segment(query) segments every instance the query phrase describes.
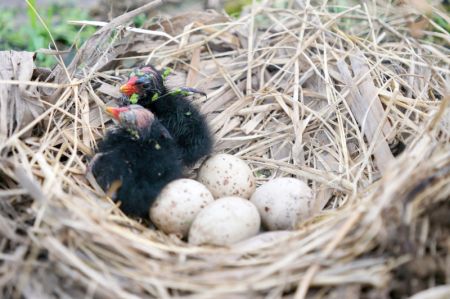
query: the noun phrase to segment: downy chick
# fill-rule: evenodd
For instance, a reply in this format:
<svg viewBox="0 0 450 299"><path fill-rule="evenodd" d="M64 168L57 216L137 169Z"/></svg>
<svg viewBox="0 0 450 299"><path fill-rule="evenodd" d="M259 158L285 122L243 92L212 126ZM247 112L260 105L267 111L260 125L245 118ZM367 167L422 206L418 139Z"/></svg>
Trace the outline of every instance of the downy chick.
<svg viewBox="0 0 450 299"><path fill-rule="evenodd" d="M212 153L213 141L206 119L189 100L187 97L187 92L182 90L170 91L165 87L164 79L160 71L156 70L153 66L149 65L143 67L131 75L127 83L120 87L120 91L134 102L151 110L172 135L181 151L181 155L184 165L191 166L201 158Z"/></svg>
<svg viewBox="0 0 450 299"><path fill-rule="evenodd" d="M120 186L113 199L121 202L120 208L127 214L142 217L148 217L149 207L165 185L182 176L182 164L178 147L168 131L150 111L137 104L118 108L110 107L106 108L106 112L112 116L120 124L108 132L105 137L98 145L98 149L90 164L90 168L99 185L106 191L110 189L114 182L119 182Z"/></svg>

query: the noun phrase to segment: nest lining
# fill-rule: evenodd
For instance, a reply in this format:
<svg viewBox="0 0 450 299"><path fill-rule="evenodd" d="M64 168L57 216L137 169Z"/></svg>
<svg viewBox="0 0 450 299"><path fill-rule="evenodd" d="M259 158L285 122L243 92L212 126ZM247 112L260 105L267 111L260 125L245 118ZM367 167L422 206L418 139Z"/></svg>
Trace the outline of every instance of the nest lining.
<svg viewBox="0 0 450 299"><path fill-rule="evenodd" d="M396 282L402 282L396 271L419 257L446 258L441 240L447 233L442 224L431 217L436 209L447 208L446 201L450 193L449 108L449 50L438 43L412 38L406 20L412 13L409 8L375 4L336 9L299 3L287 8L278 8L269 1L253 7L235 21L214 13L196 13L194 24L191 16L169 18L160 24L167 32L156 36L150 31L136 33L114 27L124 24L140 9L119 17L98 31L79 51L72 64L66 68L58 67L44 80L42 76L30 84L31 77L6 82L8 95L20 91L13 101L0 103L2 140L0 166L1 202L0 225L2 236L2 293L5 298L16 296L122 298L156 297L217 298L309 297L321 294L325 299L347 291L356 299L386 289L397 290ZM125 216L85 174L88 157L110 123L102 112L104 105L118 98L118 86L134 65L149 61L161 67L170 66L175 72L169 77L171 86L190 86L206 91L208 97L194 99L211 124L216 140L215 151L231 153L247 161L256 174L258 185L275 177L292 176L306 180L316 195L316 216L299 224L297 231L273 233L226 248L194 247ZM433 286L433 282L418 284L406 294ZM438 31L441 38L449 40L449 33ZM409 267L412 279L421 280ZM430 273L432 280L439 283L438 275ZM159 1L154 1L141 9L147 9Z"/></svg>

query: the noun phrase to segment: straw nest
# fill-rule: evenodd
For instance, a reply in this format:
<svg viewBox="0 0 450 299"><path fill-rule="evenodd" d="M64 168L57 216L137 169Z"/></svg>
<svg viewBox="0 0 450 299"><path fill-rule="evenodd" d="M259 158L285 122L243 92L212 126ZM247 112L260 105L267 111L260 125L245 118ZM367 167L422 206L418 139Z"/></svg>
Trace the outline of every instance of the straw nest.
<svg viewBox="0 0 450 299"><path fill-rule="evenodd" d="M3 298L140 298L144 297L229 298L368 298L403 297L450 281L448 222L450 183L449 49L440 45L450 41L450 35L426 16L432 14L449 18L433 6L418 20L419 12L410 8L376 3L346 7L316 6L298 1L285 8L267 1L252 7L236 20L211 12L190 13L169 19L161 19L147 30L133 31L125 26L132 17L159 4L156 0L136 10L118 17L101 29L79 49L70 67L56 67L52 72L34 67L31 53L3 52L0 97L0 171L1 293ZM295 231L273 233L226 248L195 247L124 216L85 173L88 160L96 143L111 123L102 112L104 105L118 97L118 86L134 66L145 62L172 67L171 85L201 88L209 97L194 99L208 118L216 138L216 152L231 153L247 161L254 171L260 184L275 177L294 176L307 181L316 194L316 216L300 223ZM432 294L449 292L448 288L438 287L427 291ZM428 38L413 38L422 29Z"/></svg>

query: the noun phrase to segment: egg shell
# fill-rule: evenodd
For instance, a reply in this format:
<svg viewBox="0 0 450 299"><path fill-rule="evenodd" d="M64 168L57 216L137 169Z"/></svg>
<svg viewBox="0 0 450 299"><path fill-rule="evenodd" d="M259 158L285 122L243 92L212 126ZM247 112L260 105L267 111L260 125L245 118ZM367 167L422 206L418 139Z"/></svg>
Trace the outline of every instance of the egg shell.
<svg viewBox="0 0 450 299"><path fill-rule="evenodd" d="M150 219L159 229L168 234L175 234L180 237L187 237L189 229L194 219L201 209L202 209L215 200L207 188L197 181L190 179L178 179L166 185L156 199L150 209Z"/></svg>
<svg viewBox="0 0 450 299"><path fill-rule="evenodd" d="M228 154L219 154L210 158L204 162L199 171L198 177L198 181L204 184L211 192L215 198L219 198L229 196L236 196L248 199L256 189L255 179L251 169L243 160Z"/></svg>
<svg viewBox="0 0 450 299"><path fill-rule="evenodd" d="M189 243L196 245L206 244L223 246L224 245L229 245L256 235L259 232L261 220L257 209L252 203L245 199L237 197L224 197L217 200L210 204L204 209L200 211L192 224L189 234Z"/></svg>
<svg viewBox="0 0 450 299"><path fill-rule="evenodd" d="M310 216L313 204L313 192L303 181L293 178L276 178L258 187L249 200L257 207L260 214L263 226L270 230L286 230L293 229L298 222Z"/></svg>

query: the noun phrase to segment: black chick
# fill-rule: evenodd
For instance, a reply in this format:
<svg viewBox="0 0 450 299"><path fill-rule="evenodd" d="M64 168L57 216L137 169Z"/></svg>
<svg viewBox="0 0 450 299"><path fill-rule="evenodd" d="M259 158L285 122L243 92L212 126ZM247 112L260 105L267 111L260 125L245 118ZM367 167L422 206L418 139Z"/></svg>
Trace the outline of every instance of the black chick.
<svg viewBox="0 0 450 299"><path fill-rule="evenodd" d="M182 164L177 145L161 122L148 110L138 105L132 105L119 108L107 107L106 112L119 122L119 126L108 132L103 140L99 143L97 152L90 164L91 171L100 186L106 191L110 189L115 182L120 181L121 185L113 199L121 201L120 208L127 214L142 217L148 217L149 207L165 185L182 176Z"/></svg>
<svg viewBox="0 0 450 299"><path fill-rule="evenodd" d="M174 138L181 152L181 156L184 164L188 166L192 166L201 158L212 153L213 143L211 134L205 118L191 102L186 98L186 92L181 90L173 91L169 91L165 86L163 77L160 71L156 70L153 66L148 65L143 67L134 74L131 75L127 83L120 87L120 91L126 96L131 97L128 101L137 103L152 111Z"/></svg>

